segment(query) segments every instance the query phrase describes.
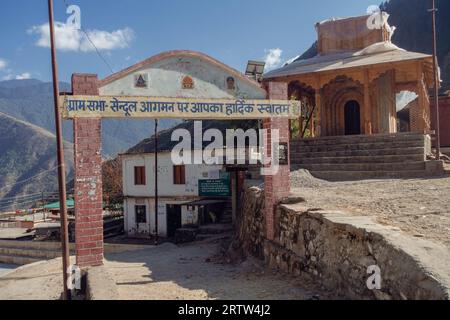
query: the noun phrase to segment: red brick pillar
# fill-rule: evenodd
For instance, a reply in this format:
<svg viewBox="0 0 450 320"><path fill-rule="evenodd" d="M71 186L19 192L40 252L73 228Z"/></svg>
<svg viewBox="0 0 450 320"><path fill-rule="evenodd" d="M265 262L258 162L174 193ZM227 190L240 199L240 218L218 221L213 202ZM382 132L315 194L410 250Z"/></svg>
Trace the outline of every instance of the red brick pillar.
<svg viewBox="0 0 450 320"><path fill-rule="evenodd" d="M272 157L272 130L279 130L279 135L280 143L287 143L288 151L288 164L282 165L281 164L277 173L273 175L267 175L264 177L265 181L265 214L267 239L274 240L275 234L275 211L279 201L286 197L288 197L290 193L290 153L289 138L290 134L289 120L282 118L275 118L271 119L267 119L263 121L263 128L269 131L268 136L266 155ZM265 84L268 94L268 99L288 100L288 87L286 83L269 82Z"/></svg>
<svg viewBox="0 0 450 320"><path fill-rule="evenodd" d="M101 144L101 119L80 119L74 119L74 150L75 158L74 162L75 172L75 232L77 265L81 267L98 266L103 264L103 255L104 251L103 240L103 210L102 187L102 167ZM72 93L75 95L99 95L97 75L76 74L72 76Z"/></svg>

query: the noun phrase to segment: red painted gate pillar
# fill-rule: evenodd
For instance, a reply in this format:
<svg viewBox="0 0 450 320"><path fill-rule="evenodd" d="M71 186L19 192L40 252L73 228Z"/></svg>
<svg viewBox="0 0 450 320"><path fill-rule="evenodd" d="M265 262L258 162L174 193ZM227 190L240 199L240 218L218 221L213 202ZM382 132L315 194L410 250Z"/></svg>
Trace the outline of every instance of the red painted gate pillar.
<svg viewBox="0 0 450 320"><path fill-rule="evenodd" d="M79 118L73 120L74 128L74 152L75 184L74 188L75 202L75 230L76 252L76 262L79 267L99 266L103 264L103 255L104 251L103 236L103 210L102 187L102 167L101 144L101 119L90 119ZM83 74L74 74L72 77L72 93L75 95L99 95L97 75Z"/></svg>
<svg viewBox="0 0 450 320"><path fill-rule="evenodd" d="M267 175L264 177L265 181L265 206L266 234L267 239L274 240L275 234L275 213L276 207L280 201L290 195L290 149L289 142L290 132L289 119L281 118L272 118L263 121L263 128L268 130L268 137L266 155L271 157L273 152L272 147L272 130L278 130L279 134L280 144L287 144L288 151L287 154L287 164L280 164L278 172L273 175ZM288 88L287 83L269 82L265 84L268 95L268 99L277 100L288 100Z"/></svg>

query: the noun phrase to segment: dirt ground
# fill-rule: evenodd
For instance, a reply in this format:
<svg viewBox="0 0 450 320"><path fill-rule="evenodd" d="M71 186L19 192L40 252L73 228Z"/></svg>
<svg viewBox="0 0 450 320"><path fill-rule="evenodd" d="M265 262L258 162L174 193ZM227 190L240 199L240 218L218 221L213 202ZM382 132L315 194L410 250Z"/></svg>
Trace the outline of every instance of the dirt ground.
<svg viewBox="0 0 450 320"><path fill-rule="evenodd" d="M306 199L308 207L335 210L342 210L357 215L373 216L376 221L382 224L394 226L413 236L424 238L450 246L450 176L439 178L396 180L392 179L382 180L372 180L353 182L329 182L316 179L307 172L302 170L292 173L292 192L297 196L301 196Z"/></svg>
<svg viewBox="0 0 450 320"><path fill-rule="evenodd" d="M180 247L170 244L166 244L156 248L122 254L110 255L106 264L108 270L117 283L121 299L134 300L152 299L157 300L171 299L176 300L213 300L217 299L224 300L236 299L253 300L278 299L296 300L315 299L330 299L333 294L316 287L309 281L278 274L267 270L257 260L249 260L239 265L233 265L222 263L216 258L220 250L220 243L214 242L207 243L195 243Z"/></svg>
<svg viewBox="0 0 450 320"><path fill-rule="evenodd" d="M143 250L115 254L106 256L105 266L117 285L121 300L213 300L218 299L231 300L261 300L272 299L305 300L331 299L335 298L332 293L319 288L307 279L302 280L272 272L265 269L259 261L250 259L240 265L233 265L221 262L220 254L222 249L221 242L194 243L180 247L169 243ZM61 259L47 261L23 267L0 278L0 300L56 300L60 299L62 288Z"/></svg>
<svg viewBox="0 0 450 320"><path fill-rule="evenodd" d="M0 300L58 300L61 296L63 282L62 275L62 263L61 259L57 259L49 261L37 263L19 268L12 272L0 277Z"/></svg>

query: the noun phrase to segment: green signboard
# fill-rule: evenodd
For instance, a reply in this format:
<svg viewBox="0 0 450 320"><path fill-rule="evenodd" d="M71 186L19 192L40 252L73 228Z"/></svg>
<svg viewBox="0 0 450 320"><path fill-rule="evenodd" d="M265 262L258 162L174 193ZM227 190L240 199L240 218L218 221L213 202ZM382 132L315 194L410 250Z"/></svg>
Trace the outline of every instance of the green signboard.
<svg viewBox="0 0 450 320"><path fill-rule="evenodd" d="M231 181L230 176L226 174L222 174L220 179L215 179L199 180L199 196L204 197L227 197L231 196Z"/></svg>

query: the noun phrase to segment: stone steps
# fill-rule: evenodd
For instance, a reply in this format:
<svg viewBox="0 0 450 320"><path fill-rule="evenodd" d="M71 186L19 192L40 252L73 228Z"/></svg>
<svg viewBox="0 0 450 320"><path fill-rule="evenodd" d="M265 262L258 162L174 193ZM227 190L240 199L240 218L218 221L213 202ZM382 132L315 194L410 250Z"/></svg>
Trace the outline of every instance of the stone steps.
<svg viewBox="0 0 450 320"><path fill-rule="evenodd" d="M301 164L349 164L368 163L381 164L386 163L390 163L417 162L421 162L426 161L423 152L422 154L402 155L380 155L374 156L370 155L368 156L353 156L331 157L303 157L299 156L293 157L296 163Z"/></svg>
<svg viewBox="0 0 450 320"><path fill-rule="evenodd" d="M291 152L295 153L297 152L301 153L312 152L321 152L355 150L372 150L387 149L408 148L412 148L423 147L424 143L413 141L399 141L397 142L384 143L382 142L371 142L348 144L340 144L324 145L317 145L305 146L294 142L291 146Z"/></svg>
<svg viewBox="0 0 450 320"><path fill-rule="evenodd" d="M224 224L220 223L222 224L215 224L200 226L198 230L198 234L201 235L215 235L222 234L230 232L234 230L233 226L230 224Z"/></svg>
<svg viewBox="0 0 450 320"><path fill-rule="evenodd" d="M291 170L304 169L308 170L316 177L327 180L353 180L387 178L405 178L420 177L430 175L437 175L444 170L440 164L427 161L426 157L430 150L431 142L429 136L412 133L408 134L379 135L365 136L348 136L326 137L291 141Z"/></svg>
<svg viewBox="0 0 450 320"><path fill-rule="evenodd" d="M412 133L401 133L399 134L392 134L388 135L382 134L368 136L366 135L344 136L339 136L323 137L308 139L303 139L299 141L300 145L305 146L323 146L327 145L348 144L380 143L395 143L399 141L406 142L419 143L423 144L424 140L424 135L420 134Z"/></svg>
<svg viewBox="0 0 450 320"><path fill-rule="evenodd" d="M412 171L315 171L310 173L316 178L331 181L354 181L376 179L399 179L418 178L422 178L429 177L429 175L426 171L422 170L416 170Z"/></svg>
<svg viewBox="0 0 450 320"><path fill-rule="evenodd" d="M61 257L61 244L57 242L44 242L22 241L16 241L0 240L0 263L22 265L36 262L38 261L49 260Z"/></svg>
<svg viewBox="0 0 450 320"><path fill-rule="evenodd" d="M351 163L341 164L337 163L315 164L301 164L301 169L305 169L311 171L381 171L385 172L396 171L416 171L425 170L425 162L423 161L421 162L416 162L394 163Z"/></svg>
<svg viewBox="0 0 450 320"><path fill-rule="evenodd" d="M49 260L61 257L61 252L50 250L41 250L22 248L4 248L0 247L0 255L23 257L27 257L34 258L42 260Z"/></svg>
<svg viewBox="0 0 450 320"><path fill-rule="evenodd" d="M8 255L4 255L0 254L0 262L6 264L20 265L19 266L35 263L44 260L42 259L37 258L22 256Z"/></svg>
<svg viewBox="0 0 450 320"><path fill-rule="evenodd" d="M353 157L376 156L384 156L407 155L420 155L423 157L425 156L424 151L424 146L420 147L416 147L388 149L378 149L358 150L354 150L350 149L337 151L311 152L295 151L291 150L291 155L292 159L314 158L325 157L329 158L340 157Z"/></svg>

